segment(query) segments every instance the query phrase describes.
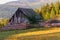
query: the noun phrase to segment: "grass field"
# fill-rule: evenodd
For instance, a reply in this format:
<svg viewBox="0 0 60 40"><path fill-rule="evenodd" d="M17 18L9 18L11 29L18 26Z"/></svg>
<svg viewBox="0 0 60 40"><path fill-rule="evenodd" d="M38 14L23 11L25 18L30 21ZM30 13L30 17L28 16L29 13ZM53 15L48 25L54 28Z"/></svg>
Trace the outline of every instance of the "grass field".
<svg viewBox="0 0 60 40"><path fill-rule="evenodd" d="M51 34L47 34L43 35L45 34L41 35L36 35L30 36L18 37L17 40L60 40L60 33L53 33Z"/></svg>
<svg viewBox="0 0 60 40"><path fill-rule="evenodd" d="M32 28L32 29L20 30L16 30L4 31L0 32L0 40L2 40L7 37L15 34L25 33L29 32L38 31L45 30L49 30L46 28Z"/></svg>
<svg viewBox="0 0 60 40"><path fill-rule="evenodd" d="M21 33L22 34L30 32L34 32L42 31L52 30L49 28L31 28L33 29L21 30L17 30L5 31L0 32L0 40L60 40L60 32L51 33L45 34L34 35L26 36L21 36ZM16 34L20 34L20 35L18 35L15 37L11 36L13 35L17 35ZM57 27L57 29L58 29L58 28ZM39 32L39 33L40 33L41 32ZM27 34L25 34L25 35L26 35Z"/></svg>

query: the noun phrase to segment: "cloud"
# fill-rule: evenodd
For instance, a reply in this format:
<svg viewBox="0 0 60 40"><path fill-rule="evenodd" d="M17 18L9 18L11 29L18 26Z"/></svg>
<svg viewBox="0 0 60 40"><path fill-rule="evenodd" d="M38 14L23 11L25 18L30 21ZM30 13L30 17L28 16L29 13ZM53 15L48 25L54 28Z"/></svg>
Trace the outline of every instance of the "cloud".
<svg viewBox="0 0 60 40"><path fill-rule="evenodd" d="M2 4L12 1L18 1L16 0L0 0L0 4Z"/></svg>

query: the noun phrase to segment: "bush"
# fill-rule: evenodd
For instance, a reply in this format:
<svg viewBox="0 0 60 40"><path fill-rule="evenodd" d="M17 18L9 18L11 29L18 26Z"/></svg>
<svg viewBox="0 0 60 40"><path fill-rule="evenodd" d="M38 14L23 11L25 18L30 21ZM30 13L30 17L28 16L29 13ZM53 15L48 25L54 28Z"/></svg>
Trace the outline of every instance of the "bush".
<svg viewBox="0 0 60 40"><path fill-rule="evenodd" d="M0 19L0 28L1 28L7 25L8 21L8 19Z"/></svg>
<svg viewBox="0 0 60 40"><path fill-rule="evenodd" d="M3 26L5 25L0 23L0 28L5 27Z"/></svg>

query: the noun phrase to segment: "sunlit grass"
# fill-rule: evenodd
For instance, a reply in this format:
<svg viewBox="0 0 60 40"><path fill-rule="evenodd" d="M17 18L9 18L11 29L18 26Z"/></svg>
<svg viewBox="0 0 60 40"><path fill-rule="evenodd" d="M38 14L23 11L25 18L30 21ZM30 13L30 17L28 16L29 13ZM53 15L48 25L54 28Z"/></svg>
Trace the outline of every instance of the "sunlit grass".
<svg viewBox="0 0 60 40"><path fill-rule="evenodd" d="M2 40L12 36L12 35L21 34L32 32L40 31L44 31L47 30L45 31L50 30L55 28L30 28L32 29L21 30L17 30L5 31L0 32L0 40ZM43 35L39 35L31 36L33 35L29 36L25 36L19 37L21 36L17 37L16 36L16 40L18 37L18 40L20 40L21 39L22 40L23 40L23 39L28 40L28 39L33 40L36 36L37 38L44 37L44 33ZM60 33L55 33L59 35L60 35ZM57 29L56 27L55 29ZM30 39L31 37L32 39ZM49 35L50 35L50 34L49 33ZM27 38L25 38L25 37L26 37ZM19 39L19 38L20 38L20 39Z"/></svg>
<svg viewBox="0 0 60 40"><path fill-rule="evenodd" d="M38 35L26 36L20 37L22 36L13 38L4 39L6 40L10 40L8 39L13 40L60 40L60 32L56 33L54 33L48 34Z"/></svg>
<svg viewBox="0 0 60 40"><path fill-rule="evenodd" d="M43 35L45 34L41 35L37 35L33 36L35 35L31 36L30 36L18 37L17 40L60 40L60 33L54 33L50 34L47 34Z"/></svg>
<svg viewBox="0 0 60 40"><path fill-rule="evenodd" d="M25 33L29 32L38 31L45 30L49 30L46 28L30 28L32 29L20 30L16 30L4 31L0 32L0 39L3 40L5 38L15 34Z"/></svg>

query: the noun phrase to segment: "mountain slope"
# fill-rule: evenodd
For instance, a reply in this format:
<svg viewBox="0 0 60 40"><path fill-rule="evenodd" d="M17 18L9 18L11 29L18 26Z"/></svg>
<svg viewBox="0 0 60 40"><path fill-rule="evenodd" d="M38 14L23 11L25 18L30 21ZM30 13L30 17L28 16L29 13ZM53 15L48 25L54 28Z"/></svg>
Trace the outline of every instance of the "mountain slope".
<svg viewBox="0 0 60 40"><path fill-rule="evenodd" d="M14 14L12 13L16 13L15 12L19 7L22 8L31 8L26 4L22 3L18 1L11 1L13 2L9 2L5 4L1 5L0 6L0 18L8 18L12 15ZM10 15L10 16L9 17L9 15Z"/></svg>

